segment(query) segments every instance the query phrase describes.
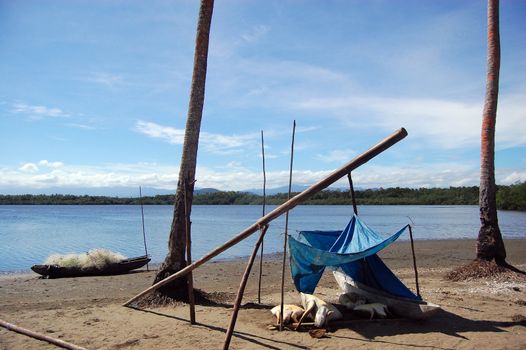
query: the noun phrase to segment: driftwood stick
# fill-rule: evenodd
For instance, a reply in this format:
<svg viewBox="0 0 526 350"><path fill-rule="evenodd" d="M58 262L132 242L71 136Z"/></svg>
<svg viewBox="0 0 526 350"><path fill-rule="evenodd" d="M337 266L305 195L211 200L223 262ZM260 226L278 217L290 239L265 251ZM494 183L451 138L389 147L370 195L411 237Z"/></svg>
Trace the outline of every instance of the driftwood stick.
<svg viewBox="0 0 526 350"><path fill-rule="evenodd" d="M284 320L283 314L284 312L284 294L285 272L287 252L288 232L289 215L289 211L287 209L285 216L285 221L284 244L283 252L282 271L281 279L280 298L280 331L283 330ZM293 160L294 158L294 147L295 135L296 123L294 119L293 125L291 147L290 163L289 176L288 191L288 195L287 199L289 200L291 195L292 183Z"/></svg>
<svg viewBox="0 0 526 350"><path fill-rule="evenodd" d="M125 302L122 306L127 306L143 296L185 275L251 235L261 227L269 223L289 210L310 198L317 193L326 188L353 170L357 168L392 146L407 136L407 131L403 128L401 128L365 152L355 158L340 168L334 171L326 177L321 180L276 208L264 216L229 240L186 267L158 282L142 292Z"/></svg>
<svg viewBox="0 0 526 350"><path fill-rule="evenodd" d="M228 330L227 331L224 345L223 349L225 350L229 348L230 343L237 319L237 317L244 293L245 288L256 256L260 245L263 241L265 235L269 225L265 225L261 230L261 234L256 244L250 257L241 281L239 289L236 298L232 315Z"/></svg>
<svg viewBox="0 0 526 350"><path fill-rule="evenodd" d="M0 326L12 331L40 340L53 344L66 349L79 350L86 350L85 348L69 343L59 339L53 338L37 332L24 328L18 326L7 322L1 319L0 320Z"/></svg>

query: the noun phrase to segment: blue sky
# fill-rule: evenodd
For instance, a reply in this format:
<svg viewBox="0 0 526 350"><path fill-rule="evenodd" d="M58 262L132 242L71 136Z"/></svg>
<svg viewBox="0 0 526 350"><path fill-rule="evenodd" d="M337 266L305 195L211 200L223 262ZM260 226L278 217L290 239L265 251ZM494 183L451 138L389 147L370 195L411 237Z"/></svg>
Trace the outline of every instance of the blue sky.
<svg viewBox="0 0 526 350"><path fill-rule="evenodd" d="M402 126L408 130L410 136L353 173L356 187L440 187L477 185L479 181L479 145L486 70L486 1L350 1L266 1L216 0L212 22L205 102L198 159L197 187L214 187L228 191L261 188L260 130L264 130L268 188L287 185L292 122L296 119L297 125L293 183L310 185ZM112 194L114 189L144 187L171 190L176 187L188 102L199 1L0 1L0 124L1 128L0 193L94 192ZM496 177L498 185L526 181L526 1L502 0L501 5L501 38L502 56L496 142Z"/></svg>

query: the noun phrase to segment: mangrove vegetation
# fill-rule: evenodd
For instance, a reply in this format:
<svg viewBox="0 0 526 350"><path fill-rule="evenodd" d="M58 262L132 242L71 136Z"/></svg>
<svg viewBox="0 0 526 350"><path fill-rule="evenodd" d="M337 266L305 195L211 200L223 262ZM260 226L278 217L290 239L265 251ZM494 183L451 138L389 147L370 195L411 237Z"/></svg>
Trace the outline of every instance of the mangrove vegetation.
<svg viewBox="0 0 526 350"><path fill-rule="evenodd" d="M359 190L355 192L356 200L358 205L478 205L479 190L477 186L471 187L427 188L414 189L410 188L387 188ZM0 205L137 205L141 202L140 198L134 197L114 197L82 195L83 196L58 194L48 195L37 195L26 194L22 195L0 195ZM196 205L261 205L263 201L263 196L248 192L224 191L207 191L201 193L197 191L192 202ZM506 186L498 186L497 195L497 207L502 210L513 210L526 211L526 182ZM317 194L304 204L309 205L352 205L351 197L348 191L338 190L326 190ZM174 195L143 196L142 201L144 205L173 205L175 199ZM267 204L278 205L287 200L287 193L281 193L267 196L266 200Z"/></svg>

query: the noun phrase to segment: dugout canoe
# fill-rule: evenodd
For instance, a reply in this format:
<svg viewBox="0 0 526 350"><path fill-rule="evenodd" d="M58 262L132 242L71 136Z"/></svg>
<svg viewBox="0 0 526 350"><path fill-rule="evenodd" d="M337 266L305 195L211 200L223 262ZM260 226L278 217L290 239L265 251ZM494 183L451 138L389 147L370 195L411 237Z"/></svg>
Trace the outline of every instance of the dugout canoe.
<svg viewBox="0 0 526 350"><path fill-rule="evenodd" d="M88 276L114 275L123 274L142 267L148 263L151 259L147 256L140 256L138 257L124 259L118 262L109 264L102 268L94 267L87 268L71 267L61 267L57 265L34 265L30 268L35 272L43 276L50 278L77 277Z"/></svg>

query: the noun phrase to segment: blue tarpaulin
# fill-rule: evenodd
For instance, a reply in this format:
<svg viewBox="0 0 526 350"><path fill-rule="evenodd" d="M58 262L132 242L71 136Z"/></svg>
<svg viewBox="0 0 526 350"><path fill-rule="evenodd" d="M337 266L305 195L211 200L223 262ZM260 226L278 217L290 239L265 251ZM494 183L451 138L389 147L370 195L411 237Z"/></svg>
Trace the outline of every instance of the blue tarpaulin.
<svg viewBox="0 0 526 350"><path fill-rule="evenodd" d="M340 268L348 275L355 280L374 288L382 290L393 295L416 299L420 299L405 286L379 258L376 253L396 240L410 225L405 226L397 232L386 238L378 234L361 221L357 215L353 215L350 221L343 231L300 231L297 239L289 236L290 261L293 280L298 291L311 294L313 293L326 267Z"/></svg>

